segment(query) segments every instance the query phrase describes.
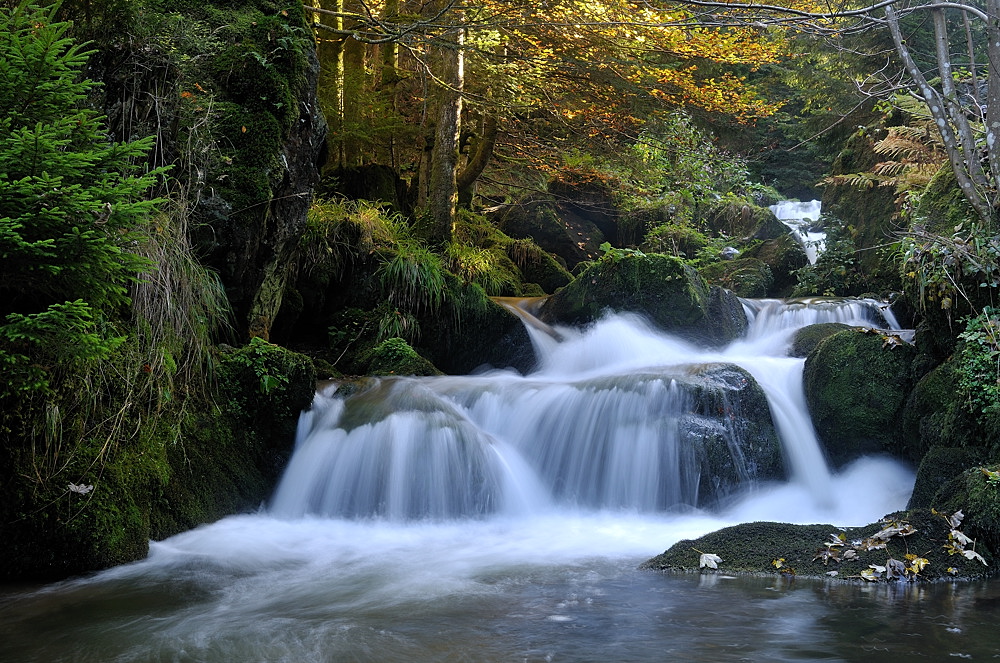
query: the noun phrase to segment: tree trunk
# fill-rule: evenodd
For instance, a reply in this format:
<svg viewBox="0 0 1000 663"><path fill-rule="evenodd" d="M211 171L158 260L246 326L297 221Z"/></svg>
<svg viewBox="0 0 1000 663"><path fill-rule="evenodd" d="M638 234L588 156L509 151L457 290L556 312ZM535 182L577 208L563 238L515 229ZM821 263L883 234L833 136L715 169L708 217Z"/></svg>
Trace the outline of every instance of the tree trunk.
<svg viewBox="0 0 1000 663"><path fill-rule="evenodd" d="M986 141L989 162L993 185L1000 195L1000 0L987 0L987 13L990 18L987 25L988 57L989 66L988 86L985 115ZM999 200L993 199L993 207L997 206Z"/></svg>
<svg viewBox="0 0 1000 663"><path fill-rule="evenodd" d="M341 35L317 30L317 48L321 69L319 85L319 96L324 102L324 111L326 115L332 144L329 153L328 160L335 166L343 166L343 152L341 138L344 127L344 46L345 38ZM341 13L344 9L344 0L320 0L320 8L334 12ZM334 30L344 30L343 17L325 15L322 20Z"/></svg>
<svg viewBox="0 0 1000 663"><path fill-rule="evenodd" d="M981 190L973 180L968 169L967 159L978 159L978 154L963 154L959 138L956 134L950 120L945 99L937 90L930 85L911 55L899 27L898 17L892 6L888 4L885 8L886 24L890 31L896 50L908 73L917 85L919 93L930 112L940 133L944 147L962 193L979 216L988 223L992 223L993 217L992 209Z"/></svg>
<svg viewBox="0 0 1000 663"><path fill-rule="evenodd" d="M431 222L431 242L446 243L451 239L457 204L457 183L456 176L459 152L459 137L461 126L462 94L464 79L464 28L460 26L449 29L444 33L441 45L437 47L440 64L436 94L437 105L435 138L429 166L428 212Z"/></svg>
<svg viewBox="0 0 1000 663"><path fill-rule="evenodd" d="M456 182L460 201L471 201L474 185L489 163L498 138L499 128L497 118L492 112L483 117L480 137L476 144L476 149L466 165L458 174Z"/></svg>

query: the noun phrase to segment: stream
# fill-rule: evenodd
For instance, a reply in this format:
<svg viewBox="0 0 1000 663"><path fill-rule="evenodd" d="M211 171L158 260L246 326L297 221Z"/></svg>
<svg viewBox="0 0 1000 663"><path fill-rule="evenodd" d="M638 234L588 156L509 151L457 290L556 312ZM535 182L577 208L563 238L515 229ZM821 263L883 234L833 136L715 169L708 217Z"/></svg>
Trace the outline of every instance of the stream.
<svg viewBox="0 0 1000 663"><path fill-rule="evenodd" d="M861 526L905 506L914 481L912 470L889 458L864 457L835 473L828 469L804 407L801 360L785 356L793 332L804 325L825 321L898 328L876 301L745 301L752 323L748 336L721 350L704 350L653 330L635 315L612 315L584 330L558 329L559 342L541 327L530 330L540 365L530 376L501 371L435 378L392 378L346 398L328 387L302 417L294 455L271 502L257 513L234 516L152 544L147 560L43 587L0 587L0 661L338 662L343 661L833 661L983 659L1000 657L1000 587L994 583L867 584L803 578L727 576L724 561L718 574L667 574L637 570L639 564L675 543L732 524L757 520ZM683 429L692 405L680 387L687 366L721 362L741 366L763 386L781 441L787 480L746 482L710 505L699 503L696 465L683 453Z"/></svg>

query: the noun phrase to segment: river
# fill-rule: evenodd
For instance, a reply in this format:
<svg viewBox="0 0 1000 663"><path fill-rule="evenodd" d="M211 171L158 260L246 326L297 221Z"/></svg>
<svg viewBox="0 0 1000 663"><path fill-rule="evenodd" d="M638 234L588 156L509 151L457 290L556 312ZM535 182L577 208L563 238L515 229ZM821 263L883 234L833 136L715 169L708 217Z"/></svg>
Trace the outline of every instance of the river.
<svg viewBox="0 0 1000 663"><path fill-rule="evenodd" d="M832 319L891 328L875 303L791 302L746 302L753 321L748 337L718 352L697 348L654 331L634 316L610 316L584 331L559 329L559 343L538 328L533 333L541 362L530 376L495 371L473 376L390 380L348 408L336 393L319 393L313 411L304 414L295 454L273 500L258 513L234 516L152 544L148 559L85 577L44 586L0 589L0 661L338 662L343 661L831 661L984 659L1000 656L1000 588L991 583L867 584L785 577L731 577L725 573L676 575L637 570L638 565L673 544L733 523L761 520L860 526L905 506L913 483L912 470L888 458L862 458L838 472L828 471L803 407L800 360L784 356L792 331L808 323ZM690 493L664 489L692 469L665 452L677 444L674 422L685 406L671 395L672 374L687 364L722 361L741 365L763 384L784 446L788 480L756 483L712 506L695 506ZM602 462L579 462L578 455L596 453ZM656 425L647 425L641 414L656 411Z"/></svg>

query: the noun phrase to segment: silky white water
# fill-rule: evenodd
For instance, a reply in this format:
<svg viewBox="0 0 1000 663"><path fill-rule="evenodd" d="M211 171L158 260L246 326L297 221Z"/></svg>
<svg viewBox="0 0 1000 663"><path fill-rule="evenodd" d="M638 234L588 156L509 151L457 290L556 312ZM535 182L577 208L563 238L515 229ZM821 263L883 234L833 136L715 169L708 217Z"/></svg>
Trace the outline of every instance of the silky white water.
<svg viewBox="0 0 1000 663"><path fill-rule="evenodd" d="M725 525L757 520L860 526L904 507L913 483L912 471L886 458L863 458L836 474L827 469L802 401L802 360L784 356L794 329L813 322L836 320L871 326L895 326L875 302L746 302L752 325L747 337L718 352L701 349L653 330L634 315L611 316L583 331L560 329L561 343L538 330L539 369L528 377L500 371L476 376L386 380L351 407L330 393L317 395L314 410L304 414L296 450L271 504L257 514L232 517L153 544L147 560L50 587L0 606L0 660L152 661L662 660L665 651L694 652L705 645L701 625L676 616L698 607L744 625L712 636L717 644L735 637L768 661L800 658L765 644L778 622L748 616L726 595L701 596L689 582L635 570L638 564L682 539L696 537ZM763 385L784 450L788 480L758 483L709 510L696 508L679 438L688 397L678 387L685 366L721 362L742 366ZM825 608L798 600L764 609L808 635ZM700 660L736 660L712 647ZM815 647L826 635L812 633Z"/></svg>
<svg viewBox="0 0 1000 663"><path fill-rule="evenodd" d="M815 264L819 254L824 250L826 237L825 232L810 231L810 226L819 219L821 212L821 201L817 200L805 201L807 202L791 201L782 201L769 207L778 219L788 227L792 235L802 246L810 264Z"/></svg>

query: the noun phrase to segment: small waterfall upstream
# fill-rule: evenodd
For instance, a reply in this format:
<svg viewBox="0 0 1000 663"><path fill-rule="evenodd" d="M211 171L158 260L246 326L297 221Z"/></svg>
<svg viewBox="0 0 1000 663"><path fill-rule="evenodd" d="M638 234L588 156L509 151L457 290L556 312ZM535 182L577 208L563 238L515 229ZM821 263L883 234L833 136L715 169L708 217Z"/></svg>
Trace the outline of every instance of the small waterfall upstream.
<svg viewBox="0 0 1000 663"><path fill-rule="evenodd" d="M810 264L815 264L819 255L824 249L826 236L825 232L813 231L809 228L819 219L821 212L821 201L816 200L806 202L792 201L782 201L769 207L775 216L787 226L793 236L803 248Z"/></svg>
<svg viewBox="0 0 1000 663"><path fill-rule="evenodd" d="M792 334L803 326L824 321L899 329L890 312L872 300L748 301L744 304L751 322L747 337L720 351L709 351L657 332L635 315L612 315L582 331L527 323L539 355L539 368L529 376L497 371L471 377L379 378L343 397L333 390L317 394L312 412L304 413L295 452L271 505L270 513L283 518L310 516L408 520L523 515L548 512L555 508L622 509L648 513L707 506L786 477L805 490L817 507L832 506L835 500L829 472L807 413L802 388L803 359L786 357ZM737 387L749 380L725 366L742 368L764 389L786 468L780 476L763 470L765 435L752 439L736 415L716 416L706 410L739 410ZM708 458L724 454L725 477L704 477L714 470Z"/></svg>

